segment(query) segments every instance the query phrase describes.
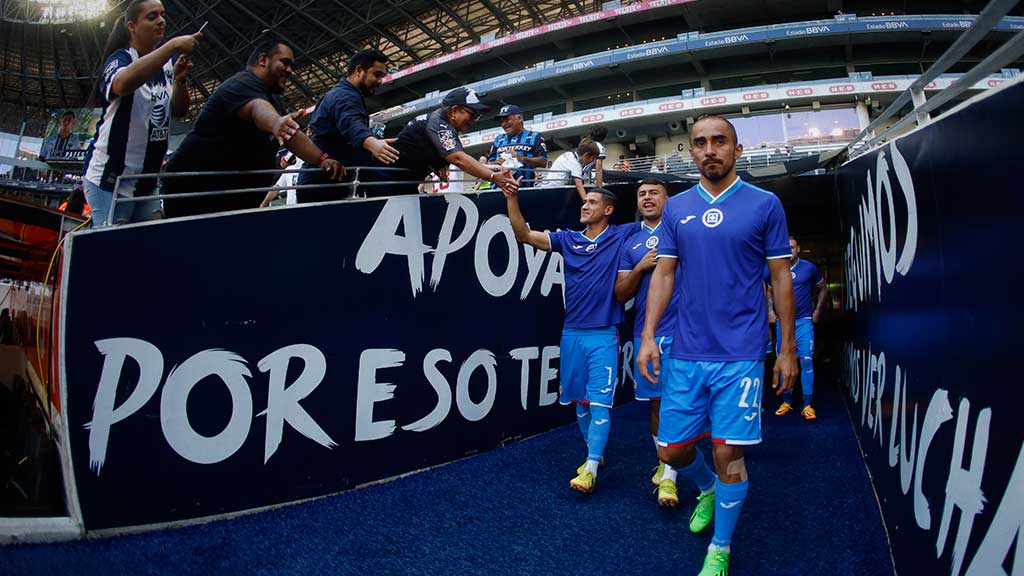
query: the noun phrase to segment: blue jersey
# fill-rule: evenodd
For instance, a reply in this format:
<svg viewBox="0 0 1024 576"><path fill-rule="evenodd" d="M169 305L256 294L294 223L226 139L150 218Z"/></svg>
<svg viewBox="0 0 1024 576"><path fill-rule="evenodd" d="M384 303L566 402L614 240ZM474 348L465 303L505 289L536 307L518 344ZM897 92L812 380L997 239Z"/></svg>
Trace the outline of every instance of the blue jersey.
<svg viewBox="0 0 1024 576"><path fill-rule="evenodd" d="M630 272L643 258L650 249L659 248L661 233L664 222L653 229L641 222L638 229L625 239L621 248L618 268L619 272ZM645 322L647 297L652 274L649 270L644 274L634 300L634 305L636 312L636 318L634 324L634 337L639 338ZM674 290L670 303L663 316L655 333L656 337L673 336L679 304L679 292ZM680 281L678 272L676 278L676 284Z"/></svg>
<svg viewBox="0 0 1024 576"><path fill-rule="evenodd" d="M795 319L812 318L814 309L813 296L814 287L823 284L824 280L816 266L809 262L798 259L797 263L790 266L795 302ZM771 286L770 271L765 267L765 281Z"/></svg>
<svg viewBox="0 0 1024 576"><path fill-rule="evenodd" d="M614 326L622 322L624 314L622 305L614 299L614 287L619 254L623 239L634 229L634 224L621 225L611 225L594 240L590 240L579 231L560 230L548 233L552 251L562 254L564 260L565 304L566 311L564 329L590 329Z"/></svg>
<svg viewBox="0 0 1024 576"><path fill-rule="evenodd" d="M766 259L790 258L787 224L782 204L775 195L737 179L730 187L714 199L699 184L668 200L664 213L658 258L673 257L678 258L676 290L679 294L679 312L670 357L678 359L704 361L747 361L764 359L764 332L767 322L761 278Z"/></svg>
<svg viewBox="0 0 1024 576"><path fill-rule="evenodd" d="M495 138L487 157L489 161L500 162L500 155L504 152L515 153L528 158L547 158L547 148L543 138L539 132L526 130L513 136L502 133ZM513 171L513 175L516 179L522 176L523 180L520 185L524 187L531 186L534 179L534 167L524 164L523 168Z"/></svg>

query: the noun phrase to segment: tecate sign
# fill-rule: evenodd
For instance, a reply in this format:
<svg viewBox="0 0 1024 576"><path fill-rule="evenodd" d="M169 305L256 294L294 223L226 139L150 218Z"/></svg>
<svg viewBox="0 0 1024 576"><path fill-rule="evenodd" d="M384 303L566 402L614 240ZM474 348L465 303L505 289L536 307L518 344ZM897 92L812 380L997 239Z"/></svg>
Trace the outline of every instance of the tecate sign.
<svg viewBox="0 0 1024 576"><path fill-rule="evenodd" d="M581 118L581 123L588 123L597 122L605 119L603 112L598 114L586 115Z"/></svg>
<svg viewBox="0 0 1024 576"><path fill-rule="evenodd" d="M545 129L549 130L554 129L562 128L568 125L568 120L559 120L557 121L552 121L545 124Z"/></svg>
<svg viewBox="0 0 1024 576"><path fill-rule="evenodd" d="M747 93L743 94L743 101L757 101L769 99L770 96L768 92L764 91L759 92Z"/></svg>
<svg viewBox="0 0 1024 576"><path fill-rule="evenodd" d="M876 82L871 85L873 90L896 90L898 85L894 82Z"/></svg>
<svg viewBox="0 0 1024 576"><path fill-rule="evenodd" d="M715 97L708 97L700 99L700 104L703 106L708 106L712 105L723 104L727 102L727 97L723 96L717 96Z"/></svg>
<svg viewBox="0 0 1024 576"><path fill-rule="evenodd" d="M814 94L814 90L811 88L793 88L788 90L787 88L786 95L791 97L804 96L809 96Z"/></svg>
<svg viewBox="0 0 1024 576"><path fill-rule="evenodd" d="M841 85L829 86L829 92L833 94L848 93L855 92L856 90L855 86L851 84L845 84Z"/></svg>
<svg viewBox="0 0 1024 576"><path fill-rule="evenodd" d="M635 108L624 109L619 111L619 117L628 117L642 115L645 109L642 107L633 107Z"/></svg>

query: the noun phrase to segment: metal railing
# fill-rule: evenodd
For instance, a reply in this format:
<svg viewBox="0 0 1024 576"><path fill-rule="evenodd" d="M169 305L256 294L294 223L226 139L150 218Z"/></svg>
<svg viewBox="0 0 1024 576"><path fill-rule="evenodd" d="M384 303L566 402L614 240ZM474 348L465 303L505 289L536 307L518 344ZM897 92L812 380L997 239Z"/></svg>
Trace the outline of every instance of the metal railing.
<svg viewBox="0 0 1024 576"><path fill-rule="evenodd" d="M802 158L814 156L822 152L845 148L846 142L806 146L768 146L764 148L745 148L743 154L736 162L737 169L746 170L776 165ZM659 171L676 175L687 175L699 172L696 164L688 153L678 153L628 158L631 172L654 172ZM615 170L614 166L617 162L606 158L604 170ZM657 166L657 170L652 169Z"/></svg>
<svg viewBox="0 0 1024 576"><path fill-rule="evenodd" d="M927 86L960 60L997 25L1003 16L1017 4L1019 0L992 0L975 20L973 26L963 32L950 48L906 90L848 144L848 152L851 159L870 150L893 134L914 123L924 125L930 121L930 112L940 107L967 90L984 77L1002 68L1024 54L1024 32L1018 32L1008 41L948 87L929 99L925 98L924 91ZM909 103L913 103L914 111L885 129L881 134L875 135L874 130L887 120L901 111Z"/></svg>
<svg viewBox="0 0 1024 576"><path fill-rule="evenodd" d="M115 209L118 203L137 203L165 199L183 199L244 194L326 189L352 189L352 195L345 199L366 198L366 188L386 186L416 186L437 184L439 180L410 180L360 181L361 171L404 173L409 173L409 170L402 168L355 166L346 168L347 174L353 174L353 179L345 182L334 182L323 184L290 184L282 186L255 187L168 194L154 194L142 196L118 197L116 190L120 189L121 180L159 180L179 178L248 176L253 175L295 175L305 173L325 174L322 168L274 169L243 171L174 172L122 175L117 178L107 218L107 225L112 226L119 225L114 220ZM487 182L478 178L471 177L444 181L451 183L470 183ZM546 175L556 173L568 176L566 171L537 168L534 172ZM534 190L541 186L520 187L520 190Z"/></svg>

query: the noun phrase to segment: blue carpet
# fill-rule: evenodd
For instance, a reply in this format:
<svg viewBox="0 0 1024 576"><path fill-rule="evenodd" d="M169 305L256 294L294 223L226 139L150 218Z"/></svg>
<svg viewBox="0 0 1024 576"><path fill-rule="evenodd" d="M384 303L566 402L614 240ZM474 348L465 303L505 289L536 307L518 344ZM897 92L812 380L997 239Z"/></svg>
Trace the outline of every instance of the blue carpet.
<svg viewBox="0 0 1024 576"><path fill-rule="evenodd" d="M0 546L0 574L372 574L697 574L711 534L691 535L686 527L696 489L681 484L679 510L660 510L649 480L656 458L647 428L645 404L633 403L613 411L612 434L595 494L584 496L570 490L567 483L586 454L575 423L531 439L426 472L309 503L209 524L135 535L57 544ZM891 576L893 572L881 519L840 394L823 381L816 392L819 422L806 424L795 412L781 419L772 415L778 400L765 398L764 444L747 451L750 491L733 543L732 576L837 574Z"/></svg>

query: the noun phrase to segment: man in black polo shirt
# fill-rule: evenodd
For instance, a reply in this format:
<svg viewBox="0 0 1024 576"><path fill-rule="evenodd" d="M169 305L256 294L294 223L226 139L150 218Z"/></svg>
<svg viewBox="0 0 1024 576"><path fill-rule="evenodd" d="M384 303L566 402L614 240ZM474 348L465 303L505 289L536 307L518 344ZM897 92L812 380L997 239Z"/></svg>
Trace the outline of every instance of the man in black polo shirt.
<svg viewBox="0 0 1024 576"><path fill-rule="evenodd" d="M222 83L209 97L194 126L167 164L166 172L221 171L242 171L276 169L276 152L282 144L305 161L307 166L319 166L329 173L332 180L340 179L345 170L341 163L325 154L299 129L295 114L287 114L279 96L291 74L295 54L285 41L269 40L258 45L249 59L247 68ZM167 178L162 181L162 191L166 194L206 191L272 187L278 178L277 174L255 174L251 175ZM253 208L257 208L266 194L261 192L178 199L166 198L164 204L166 217L172 217Z"/></svg>
<svg viewBox="0 0 1024 576"><path fill-rule="evenodd" d="M449 164L457 166L463 173L494 183L503 190L514 191L519 187L518 181L507 168L493 172L464 151L458 133L468 130L473 124L489 107L481 103L475 91L463 87L451 91L444 97L441 108L432 112L425 118L413 120L397 136L394 146L399 152L399 157L394 166L407 169L410 173L400 175L401 180L424 181L431 172L441 175L446 173ZM404 193L416 193L417 184L394 186L384 190L379 187L367 188L370 196Z"/></svg>
<svg viewBox="0 0 1024 576"><path fill-rule="evenodd" d="M369 126L369 115L363 98L374 93L387 72L387 58L382 52L375 50L363 50L352 56L347 64L347 76L324 95L311 118L312 140L325 152L347 166L372 166L371 156L387 166L398 160L398 152L385 140L375 137ZM340 188L297 190L298 203L335 200L350 196L351 190ZM330 182L326 175L311 173L304 173L299 176L298 184L324 184ZM361 180L374 179L364 172L359 176Z"/></svg>

